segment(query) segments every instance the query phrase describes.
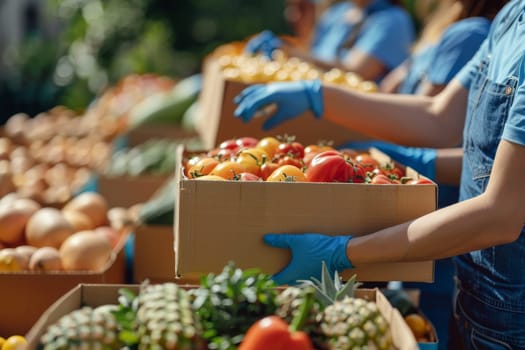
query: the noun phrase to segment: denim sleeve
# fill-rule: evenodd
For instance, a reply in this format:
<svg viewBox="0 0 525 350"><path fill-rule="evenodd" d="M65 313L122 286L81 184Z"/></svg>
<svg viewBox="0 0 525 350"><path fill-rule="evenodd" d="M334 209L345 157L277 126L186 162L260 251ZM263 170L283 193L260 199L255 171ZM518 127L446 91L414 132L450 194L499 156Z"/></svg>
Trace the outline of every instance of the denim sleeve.
<svg viewBox="0 0 525 350"><path fill-rule="evenodd" d="M487 56L488 43L486 39L482 44L480 48L476 53L472 59L462 68L456 76L455 79L458 79L461 84L467 89L469 89L473 79L474 78L481 63L483 57Z"/></svg>
<svg viewBox="0 0 525 350"><path fill-rule="evenodd" d="M459 22L453 25L446 30L436 48L434 57L431 62L429 70L427 74L427 79L434 84L446 84L452 80L456 74L460 71L475 54L488 34L490 27L490 22L485 19L471 18Z"/></svg>
<svg viewBox="0 0 525 350"><path fill-rule="evenodd" d="M511 109L510 109L508 118L503 131L502 138L508 141L522 145L525 145L525 55L521 61L519 77L520 81L516 91Z"/></svg>
<svg viewBox="0 0 525 350"><path fill-rule="evenodd" d="M381 61L387 68L392 69L399 65L407 58L415 36L413 25L408 15L399 9L393 9L375 14L367 19L355 44L354 47Z"/></svg>

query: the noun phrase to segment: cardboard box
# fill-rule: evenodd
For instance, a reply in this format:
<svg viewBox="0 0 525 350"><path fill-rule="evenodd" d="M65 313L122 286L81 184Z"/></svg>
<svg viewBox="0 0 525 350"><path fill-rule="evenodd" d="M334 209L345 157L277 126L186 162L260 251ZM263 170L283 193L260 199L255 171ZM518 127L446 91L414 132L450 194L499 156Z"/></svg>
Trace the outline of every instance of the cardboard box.
<svg viewBox="0 0 525 350"><path fill-rule="evenodd" d="M136 204L145 202L167 181L171 174L161 175L148 175L126 176L113 176L101 174L97 175L93 175L95 183L96 191L100 193L106 200L110 207L129 207Z"/></svg>
<svg viewBox="0 0 525 350"><path fill-rule="evenodd" d="M126 269L125 255L123 247L124 242L102 272L76 271L40 273L34 272L0 273L0 284L1 288L0 309L4 317L0 317L0 336L19 334L25 334L32 326L46 309L65 293L80 283L100 284L117 283L125 283Z"/></svg>
<svg viewBox="0 0 525 350"><path fill-rule="evenodd" d="M250 84L225 79L218 63L213 59L208 59L203 67L203 89L199 97L199 103L201 110L201 117L196 124L196 128L202 139L204 148L211 149L224 140L245 136L260 138L267 136L282 135L293 135L304 144L315 144L322 140L332 140L336 146L352 141L368 140L371 138L344 128L339 125L324 119L318 119L309 111L295 119L285 122L268 132L262 130L262 124L266 118L256 118L247 124L233 115L237 106L232 102L235 97Z"/></svg>
<svg viewBox="0 0 525 350"><path fill-rule="evenodd" d="M141 225L136 228L135 233L133 264L133 279L135 283L140 283L147 279L152 283L156 283L174 281L175 277L175 260L173 226L168 226Z"/></svg>
<svg viewBox="0 0 525 350"><path fill-rule="evenodd" d="M64 315L84 305L94 307L106 304L117 304L118 290L123 287L128 288L137 292L139 287L138 285L97 285L81 284L71 290L51 306L40 318L27 335L28 345L28 350L33 350L37 348L40 338L48 327ZM356 297L375 301L379 309L391 326L392 337L395 348L401 350L415 350L418 348L413 335L397 310L393 309L384 296L378 289L362 289L356 291Z"/></svg>
<svg viewBox="0 0 525 350"><path fill-rule="evenodd" d="M182 139L199 137L196 130L189 130L185 129L180 126L174 126L167 124L146 124L128 131L124 136L127 140L127 145L134 146L141 144L153 139Z"/></svg>
<svg viewBox="0 0 525 350"><path fill-rule="evenodd" d="M219 273L228 261L232 260L241 268L256 267L267 273L273 274L280 270L289 262L290 256L289 250L272 248L264 244L262 238L265 233L293 233L316 232L333 235L350 234L357 236L368 234L384 228L414 219L435 210L437 206L437 188L436 184L420 185L383 185L340 183L308 183L220 181L198 181L185 178L180 160L176 171L175 232L176 275L180 277L191 278L211 272ZM433 261L412 263L394 263L369 265L342 272L345 279L356 273L359 281L433 281ZM376 150L369 150L375 158L390 159ZM418 173L407 167L407 174L417 179ZM178 159L183 160L184 147L179 147Z"/></svg>

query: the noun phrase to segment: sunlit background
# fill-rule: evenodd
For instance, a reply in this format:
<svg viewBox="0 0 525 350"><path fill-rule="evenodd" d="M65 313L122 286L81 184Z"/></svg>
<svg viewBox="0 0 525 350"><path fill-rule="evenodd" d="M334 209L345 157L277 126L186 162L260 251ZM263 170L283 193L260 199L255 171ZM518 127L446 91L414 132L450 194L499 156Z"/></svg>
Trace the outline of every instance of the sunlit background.
<svg viewBox="0 0 525 350"><path fill-rule="evenodd" d="M265 28L270 28L286 34L289 30L283 15L284 1L232 0L179 0L175 1L155 0L0 0L0 117L4 120L13 113L22 112L32 115L60 104L78 110L86 108L96 95L129 73L158 73L177 79L199 72L203 58L215 48L224 43L243 39Z"/></svg>

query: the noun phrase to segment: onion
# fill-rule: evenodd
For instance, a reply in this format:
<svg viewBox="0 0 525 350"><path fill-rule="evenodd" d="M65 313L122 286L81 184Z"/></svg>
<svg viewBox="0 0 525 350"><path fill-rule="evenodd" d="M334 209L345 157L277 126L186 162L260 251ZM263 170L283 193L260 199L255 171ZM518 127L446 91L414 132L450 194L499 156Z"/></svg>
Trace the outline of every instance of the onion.
<svg viewBox="0 0 525 350"><path fill-rule="evenodd" d="M0 206L0 241L5 243L14 244L21 241L24 237L24 230L29 220L34 213L38 211L40 207L39 204L29 199L14 199L11 203L7 203L4 205Z"/></svg>
<svg viewBox="0 0 525 350"><path fill-rule="evenodd" d="M62 261L63 268L66 270L86 270L98 272L104 269L112 255L112 248L109 241L104 235L96 233L92 231L82 231L74 234L67 238L62 245L59 250Z"/></svg>
<svg viewBox="0 0 525 350"><path fill-rule="evenodd" d="M74 229L65 218L60 210L53 208L42 208L32 215L27 224L26 229L26 239L29 244L37 247L50 246L58 249L62 244L64 240L74 233Z"/></svg>
<svg viewBox="0 0 525 350"><path fill-rule="evenodd" d="M63 210L62 212L66 220L69 222L76 232L95 229L95 227L89 217L85 214L79 211L69 210Z"/></svg>
<svg viewBox="0 0 525 350"><path fill-rule="evenodd" d="M106 200L99 194L95 192L84 192L75 197L64 206L64 210L67 211L72 210L81 212L88 216L95 227L101 226L107 223L107 218L108 206Z"/></svg>
<svg viewBox="0 0 525 350"><path fill-rule="evenodd" d="M28 261L25 256L21 253L17 252L14 248L5 248L0 251L0 271L9 272L16 272L26 270L28 267Z"/></svg>
<svg viewBox="0 0 525 350"><path fill-rule="evenodd" d="M29 262L29 269L33 271L51 271L62 270L62 264L61 257L59 252L56 248L52 247L41 247L33 254Z"/></svg>

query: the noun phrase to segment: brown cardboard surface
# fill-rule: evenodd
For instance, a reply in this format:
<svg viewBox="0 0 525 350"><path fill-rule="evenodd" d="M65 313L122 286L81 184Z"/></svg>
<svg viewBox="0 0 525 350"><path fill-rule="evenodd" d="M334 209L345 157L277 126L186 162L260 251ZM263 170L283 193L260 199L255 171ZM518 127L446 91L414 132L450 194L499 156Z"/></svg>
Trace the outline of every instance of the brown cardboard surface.
<svg viewBox="0 0 525 350"><path fill-rule="evenodd" d="M0 311L6 317L0 317L0 336L7 336L17 334L25 334L38 319L41 314L62 295L80 283L100 284L115 283L125 283L125 260L124 251L123 246L108 264L104 271L98 273L85 271L79 272L60 272L38 273L34 272L0 273Z"/></svg>
<svg viewBox="0 0 525 350"><path fill-rule="evenodd" d="M97 176L97 191L107 200L109 207L129 207L136 204L145 202L166 182L170 175L149 175L127 176L112 176L101 174Z"/></svg>
<svg viewBox="0 0 525 350"><path fill-rule="evenodd" d="M36 349L40 338L44 333L48 326L54 323L62 316L78 308L82 305L95 307L105 304L117 304L118 290L123 287L138 292L139 285L100 285L80 284L65 294L46 310L27 334L28 350ZM380 291L376 289L358 289L356 292L356 297L372 301L375 301L380 311L390 324L394 346L400 350L417 350L418 346L410 330L398 311L392 308L388 301Z"/></svg>
<svg viewBox="0 0 525 350"><path fill-rule="evenodd" d="M178 277L193 278L211 272L219 273L228 261L233 261L241 268L256 267L267 273L276 273L286 265L290 259L289 250L273 248L264 244L262 238L265 233L293 233L316 232L332 235L350 234L360 236L419 217L436 209L437 185L382 185L339 183L283 183L224 181L200 181L185 179L179 161L176 172L178 189L175 210L175 270ZM360 281L433 281L433 261L412 263L394 263L369 265L345 271L342 275L347 278L355 273ZM414 174L413 170L407 169L408 173ZM180 153L178 159L184 159ZM183 146L178 151L183 153Z"/></svg>
<svg viewBox="0 0 525 350"><path fill-rule="evenodd" d="M173 247L174 243L173 226L167 226L141 225L136 228L135 235L133 269L133 279L135 283L140 283L147 279L153 283L170 281L174 282L175 276L175 271L174 267L175 261L175 256Z"/></svg>
<svg viewBox="0 0 525 350"><path fill-rule="evenodd" d="M189 138L199 136L195 130L186 130L179 126L173 126L166 124L147 124L130 130L124 135L126 136L128 145L133 146L138 145L144 143L149 140L154 139L174 139Z"/></svg>
<svg viewBox="0 0 525 350"><path fill-rule="evenodd" d="M241 119L234 117L235 106L233 99L245 88L249 86L249 84L224 79L220 67L214 59L206 60L203 70L203 89L199 97L199 102L203 117L198 120L196 127L202 139L204 147L210 149L226 139L247 136L258 138L266 136L282 135L286 134L293 135L304 144L315 144L321 140L333 140L335 147L350 141L367 140L371 138L356 132L346 129L335 123L322 119L318 119L309 111L300 116L282 124L268 132L262 130L262 124L266 118L256 118L249 123L244 123Z"/></svg>

